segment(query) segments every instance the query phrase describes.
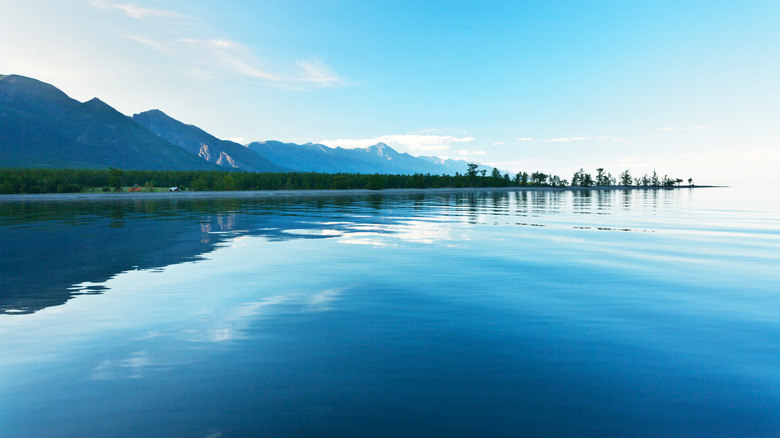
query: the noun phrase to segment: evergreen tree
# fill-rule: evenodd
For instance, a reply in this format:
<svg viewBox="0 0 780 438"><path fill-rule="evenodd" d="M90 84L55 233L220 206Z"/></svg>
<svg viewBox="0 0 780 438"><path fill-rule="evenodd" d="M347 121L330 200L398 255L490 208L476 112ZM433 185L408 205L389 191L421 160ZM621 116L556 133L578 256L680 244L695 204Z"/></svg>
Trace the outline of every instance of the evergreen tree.
<svg viewBox="0 0 780 438"><path fill-rule="evenodd" d="M596 185L601 186L605 186L607 185L606 181L606 176L604 172L604 168L597 168L596 171L597 169Z"/></svg>
<svg viewBox="0 0 780 438"><path fill-rule="evenodd" d="M120 192L122 189L122 179L123 171L115 168L109 167L108 172L109 170L108 185L109 187L113 188L115 192Z"/></svg>
<svg viewBox="0 0 780 438"><path fill-rule="evenodd" d="M620 174L620 181L621 185L626 186L630 186L632 181L632 178L630 173L629 170L626 170Z"/></svg>
<svg viewBox="0 0 780 438"><path fill-rule="evenodd" d="M466 173L468 177L470 186L474 186L476 179L479 165L475 163L471 163L467 164L467 173Z"/></svg>
<svg viewBox="0 0 780 438"><path fill-rule="evenodd" d="M521 186L525 187L528 186L529 178L529 174L528 176L527 172L523 172L521 178Z"/></svg>

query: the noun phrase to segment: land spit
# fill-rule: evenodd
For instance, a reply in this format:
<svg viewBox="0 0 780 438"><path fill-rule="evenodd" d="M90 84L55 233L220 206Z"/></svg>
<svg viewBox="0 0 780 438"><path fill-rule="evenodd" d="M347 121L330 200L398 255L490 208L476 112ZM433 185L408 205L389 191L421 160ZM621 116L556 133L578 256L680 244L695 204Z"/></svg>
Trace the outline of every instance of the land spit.
<svg viewBox="0 0 780 438"><path fill-rule="evenodd" d="M172 192L131 192L109 193L60 193L38 194L14 194L0 195L0 202L31 201L101 201L125 199L191 199L236 198L248 199L255 198L333 197L385 195L446 194L499 192L584 191L654 190L672 190L722 187L724 186L696 186L667 187L623 186L567 187L479 187L457 188L407 188L374 190L362 189L330 190L269 190L247 191L194 191Z"/></svg>

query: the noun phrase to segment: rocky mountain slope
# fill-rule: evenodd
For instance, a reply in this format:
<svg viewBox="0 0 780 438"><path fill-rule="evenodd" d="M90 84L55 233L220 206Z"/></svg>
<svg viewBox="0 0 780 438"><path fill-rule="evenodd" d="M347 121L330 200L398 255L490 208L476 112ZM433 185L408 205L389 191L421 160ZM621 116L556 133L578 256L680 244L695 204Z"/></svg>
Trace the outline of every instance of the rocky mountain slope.
<svg viewBox="0 0 780 438"><path fill-rule="evenodd" d="M51 85L24 76L0 76L0 165L5 167L98 168L112 167L134 169L181 169L206 170L218 167L164 140L96 98L84 103L78 102Z"/></svg>
<svg viewBox="0 0 780 438"><path fill-rule="evenodd" d="M239 170L251 172L291 172L410 174L419 173L444 174L465 173L466 161L445 160L435 157L415 157L407 153L400 153L382 142L366 148L348 149L309 143L299 144L270 141L254 142L245 146L218 138L195 126L183 123L158 110L151 110L127 117L97 98L82 103L74 100L52 85L27 77L15 75L0 75L0 167L83 168L105 168L169 170Z"/></svg>

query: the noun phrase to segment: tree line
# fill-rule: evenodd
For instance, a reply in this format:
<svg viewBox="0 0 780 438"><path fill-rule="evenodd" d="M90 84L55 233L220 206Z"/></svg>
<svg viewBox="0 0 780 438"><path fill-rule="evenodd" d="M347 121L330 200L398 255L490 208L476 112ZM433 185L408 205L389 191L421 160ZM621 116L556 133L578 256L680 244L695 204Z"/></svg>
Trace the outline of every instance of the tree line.
<svg viewBox="0 0 780 438"><path fill-rule="evenodd" d="M618 179L598 168L595 177L581 169L572 175L571 182L556 175L539 172L518 172L514 176L494 168L489 175L486 169L478 170L478 164L469 164L466 173L450 175L415 174L409 175L340 173L332 174L305 172L273 173L260 173L236 171L190 171L98 169L20 169L6 168L0 169L0 194L75 193L94 190L120 192L124 187L138 185L143 191L150 191L157 187L178 187L183 190L201 191L264 190L318 190L416 188L511 187L604 187L615 186L668 187L679 186L684 180L658 176L655 171L650 175L634 178L628 170L621 173ZM688 184L693 185L690 178Z"/></svg>

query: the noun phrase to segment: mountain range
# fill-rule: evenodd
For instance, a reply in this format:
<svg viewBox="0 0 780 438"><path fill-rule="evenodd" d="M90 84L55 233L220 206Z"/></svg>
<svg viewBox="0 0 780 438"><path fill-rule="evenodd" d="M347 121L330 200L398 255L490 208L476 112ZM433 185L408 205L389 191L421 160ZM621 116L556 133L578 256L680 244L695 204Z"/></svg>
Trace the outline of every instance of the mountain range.
<svg viewBox="0 0 780 438"><path fill-rule="evenodd" d="M0 166L6 167L87 168L104 168L108 167L148 169L190 169L205 170L217 167L158 136L96 98L84 103L78 102L53 86L29 78L13 75L0 77Z"/></svg>
<svg viewBox="0 0 780 438"><path fill-rule="evenodd" d="M0 167L75 168L107 168L169 170L239 170L253 172L289 172L410 174L419 173L444 174L464 173L468 164L461 160L445 160L438 157L415 157L407 153L400 153L383 143L363 148L349 149L310 143L300 144L271 141L258 141L243 145L218 138L193 125L183 123L156 109L128 117L96 98L83 103L73 99L55 87L32 78L16 75L0 75Z"/></svg>

